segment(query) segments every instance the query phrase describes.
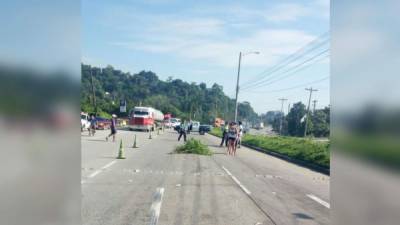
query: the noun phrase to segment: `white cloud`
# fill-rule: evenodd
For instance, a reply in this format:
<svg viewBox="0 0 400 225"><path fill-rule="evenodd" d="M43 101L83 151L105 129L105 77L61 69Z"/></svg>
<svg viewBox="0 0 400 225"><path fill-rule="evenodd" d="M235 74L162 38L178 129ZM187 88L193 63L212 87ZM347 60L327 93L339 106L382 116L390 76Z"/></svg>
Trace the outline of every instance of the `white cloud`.
<svg viewBox="0 0 400 225"><path fill-rule="evenodd" d="M266 10L265 15L264 13L265 17L268 21L276 22L293 21L297 20L302 17L306 16L310 14L310 10L303 6L298 4L288 3L283 3Z"/></svg>

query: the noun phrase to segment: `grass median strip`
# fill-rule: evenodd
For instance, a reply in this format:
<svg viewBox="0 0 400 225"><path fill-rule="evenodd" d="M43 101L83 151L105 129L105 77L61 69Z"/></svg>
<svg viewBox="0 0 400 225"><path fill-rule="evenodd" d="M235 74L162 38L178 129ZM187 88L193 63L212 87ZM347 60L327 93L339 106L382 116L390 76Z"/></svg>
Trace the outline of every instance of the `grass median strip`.
<svg viewBox="0 0 400 225"><path fill-rule="evenodd" d="M242 143L245 144L262 149L266 151L275 152L293 159L297 159L326 168L330 168L330 159L329 142L317 142L307 138L292 137L280 136L276 136L252 135L246 134L242 139ZM220 137L222 136L222 132L219 128L215 128L209 133L211 134Z"/></svg>
<svg viewBox="0 0 400 225"><path fill-rule="evenodd" d="M208 155L212 155L212 151L204 144L200 141L193 138L191 138L183 145L177 146L174 152L176 153L183 154L191 154Z"/></svg>

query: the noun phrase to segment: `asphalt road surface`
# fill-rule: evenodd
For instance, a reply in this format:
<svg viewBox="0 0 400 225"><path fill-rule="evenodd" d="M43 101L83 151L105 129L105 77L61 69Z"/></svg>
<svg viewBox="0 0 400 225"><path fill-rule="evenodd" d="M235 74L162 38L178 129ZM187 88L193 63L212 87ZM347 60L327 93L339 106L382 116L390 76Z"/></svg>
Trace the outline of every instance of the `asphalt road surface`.
<svg viewBox="0 0 400 225"><path fill-rule="evenodd" d="M205 156L171 153L175 147L183 142L177 142L177 133L171 130L159 134L153 133L151 140L146 132L118 131L117 142L105 141L105 137L109 131L98 131L94 137L89 137L86 133L82 133L82 224L123 225L235 225L300 224L329 224L329 176L324 175L244 147L239 149L236 157L225 155L226 149L218 147L219 139L210 135L199 135L195 133L188 136L202 140L216 153L211 156ZM121 138L123 142L126 159L116 159ZM135 133L137 137L138 148L132 148Z"/></svg>

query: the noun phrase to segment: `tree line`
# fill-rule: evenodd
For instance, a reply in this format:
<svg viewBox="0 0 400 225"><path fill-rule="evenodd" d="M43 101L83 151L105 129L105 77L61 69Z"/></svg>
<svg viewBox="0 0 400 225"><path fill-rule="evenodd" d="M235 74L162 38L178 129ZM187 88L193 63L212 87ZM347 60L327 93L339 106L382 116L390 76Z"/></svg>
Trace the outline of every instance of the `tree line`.
<svg viewBox="0 0 400 225"><path fill-rule="evenodd" d="M92 86L92 82L94 92L98 115L106 117L110 114L116 114L121 117L127 117L129 113L119 113L119 104L120 100L126 100L128 111L135 106L150 106L160 110L164 113L170 113L174 116L179 118L196 120L202 123L212 123L216 116L230 121L234 119L235 104L235 100L228 97L223 91L223 87L215 83L209 88L205 83L198 84L193 82L189 83L182 80L169 77L164 82L153 71L144 71L134 74L115 69L111 65L104 68L92 67L91 65L81 64L82 81L81 90L81 110L85 112L94 113L96 110L93 103ZM249 102L240 102L238 108L238 119L252 122L258 120L258 115L254 111Z"/></svg>
<svg viewBox="0 0 400 225"><path fill-rule="evenodd" d="M297 102L299 103L295 103L286 116L279 111L270 111L260 116L261 119L264 123L272 125L274 131L283 135L294 136L302 137L304 135L305 125L307 118L307 111L306 106L301 102ZM310 112L308 117L307 134L312 136L319 137L328 137L330 134L330 107L324 107L326 108L314 110Z"/></svg>

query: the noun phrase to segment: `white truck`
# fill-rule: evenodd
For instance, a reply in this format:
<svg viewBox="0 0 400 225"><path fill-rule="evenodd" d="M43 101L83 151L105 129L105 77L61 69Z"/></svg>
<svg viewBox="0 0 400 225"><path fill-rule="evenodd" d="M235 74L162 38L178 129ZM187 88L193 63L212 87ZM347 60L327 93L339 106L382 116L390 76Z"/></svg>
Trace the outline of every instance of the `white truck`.
<svg viewBox="0 0 400 225"><path fill-rule="evenodd" d="M160 129L163 123L164 119L164 114L160 111L151 107L133 107L135 108L131 111L128 126L130 130L138 130L153 131L157 129Z"/></svg>

